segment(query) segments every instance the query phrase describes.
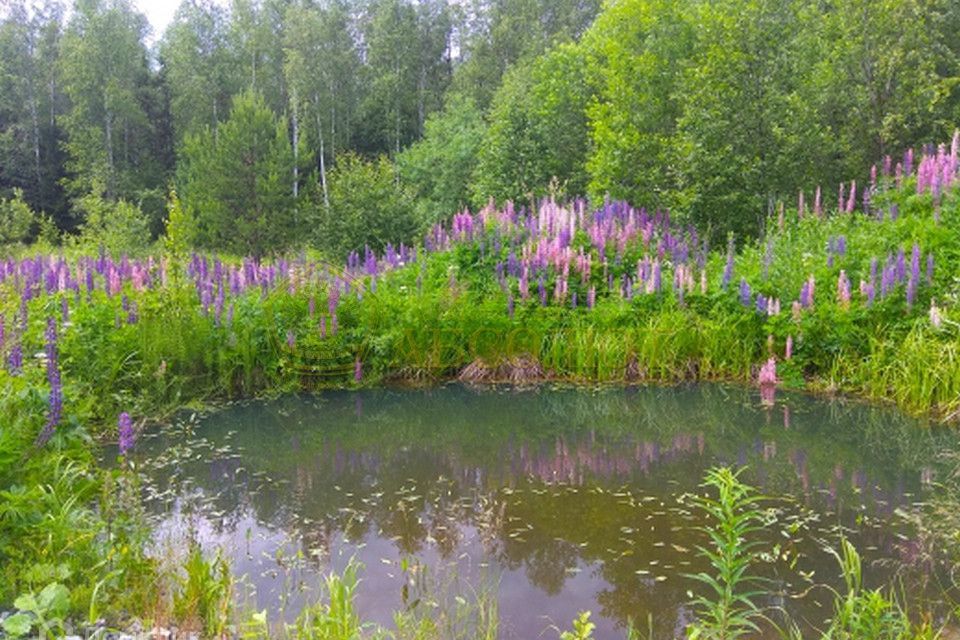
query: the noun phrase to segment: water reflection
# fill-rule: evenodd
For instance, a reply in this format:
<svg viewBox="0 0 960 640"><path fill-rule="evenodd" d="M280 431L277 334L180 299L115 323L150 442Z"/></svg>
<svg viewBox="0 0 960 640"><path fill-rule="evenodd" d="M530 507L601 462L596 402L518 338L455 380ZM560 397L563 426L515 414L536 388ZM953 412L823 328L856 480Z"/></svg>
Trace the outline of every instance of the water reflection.
<svg viewBox="0 0 960 640"><path fill-rule="evenodd" d="M258 587L258 606L274 608L291 580L290 559L277 560L277 549L308 559L296 569L298 582L356 555L366 566L360 609L371 619L388 624L391 611L401 605L398 559L413 555L428 565L454 565L466 579L488 570L498 575L503 637L535 637L552 622L565 625L577 609L594 609L599 637L615 637L629 619L644 621L651 615L658 635L672 635L690 620L687 591L694 585L682 576L705 568L692 550L705 541L696 527L703 524L687 499L709 467L719 463L749 466L747 479L776 499L765 539L774 556L762 569L783 591L767 595L767 606L786 606L792 614L813 624L822 621L825 592L817 589L795 600L811 586L790 565L820 580L837 581L834 560L822 549L844 529L865 555L868 584L887 580L912 553L908 530L891 520L896 509L910 505L936 474L933 452L952 443L952 435L927 430L892 412L856 404L826 403L780 393L777 406L764 405L752 391L715 386L615 389L593 392L564 389L524 391L474 390L453 386L435 390L343 392L230 407L196 423L173 425L143 444L136 454L148 469L151 503L167 534L193 526L208 540L232 549L235 563Z"/></svg>

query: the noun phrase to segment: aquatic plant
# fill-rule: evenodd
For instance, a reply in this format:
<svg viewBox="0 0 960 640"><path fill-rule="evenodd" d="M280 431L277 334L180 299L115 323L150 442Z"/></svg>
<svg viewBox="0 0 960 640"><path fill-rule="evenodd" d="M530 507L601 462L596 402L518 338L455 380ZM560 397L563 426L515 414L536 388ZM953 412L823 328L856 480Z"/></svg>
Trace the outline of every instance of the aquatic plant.
<svg viewBox="0 0 960 640"><path fill-rule="evenodd" d="M762 614L754 600L760 592L751 590L759 579L751 574L751 569L758 559L758 542L751 540L753 534L762 528L762 513L758 506L760 498L753 489L739 480L742 469L737 472L722 466L708 471L703 487L716 490L717 498L695 497L693 501L712 521L704 530L710 541L709 547L699 547L699 554L710 562L716 573L698 573L689 577L707 586L709 595L694 597L693 604L697 613L697 621L688 628L688 638L709 638L717 640L729 640L761 631L757 623Z"/></svg>

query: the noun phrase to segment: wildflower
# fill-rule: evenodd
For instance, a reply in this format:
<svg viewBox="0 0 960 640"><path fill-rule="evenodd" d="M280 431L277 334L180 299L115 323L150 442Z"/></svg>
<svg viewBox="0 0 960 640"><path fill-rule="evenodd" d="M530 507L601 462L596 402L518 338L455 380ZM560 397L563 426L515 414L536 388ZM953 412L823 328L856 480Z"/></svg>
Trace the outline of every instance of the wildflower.
<svg viewBox="0 0 960 640"><path fill-rule="evenodd" d="M756 302L756 307L757 313L762 314L766 314L768 310L768 302L765 296L761 293L757 295Z"/></svg>
<svg viewBox="0 0 960 640"><path fill-rule="evenodd" d="M122 412L119 416L118 421L118 434L119 438L118 442L120 455L126 455L129 451L133 449L135 442L135 435L130 415L126 412Z"/></svg>
<svg viewBox="0 0 960 640"><path fill-rule="evenodd" d="M850 287L850 282L844 270L841 270L838 277L837 288L837 300L842 308L848 308L849 306L851 296Z"/></svg>
<svg viewBox="0 0 960 640"><path fill-rule="evenodd" d="M934 328L939 329L942 327L942 317L939 308L937 307L935 299L931 299L931 304L929 312L929 319L931 324Z"/></svg>
<svg viewBox="0 0 960 640"><path fill-rule="evenodd" d="M752 294L750 286L746 279L742 278L740 282L739 294L740 304L746 307L749 307L752 299Z"/></svg>
<svg viewBox="0 0 960 640"><path fill-rule="evenodd" d="M725 290L728 286L733 276L734 264L734 248L733 237L731 233L728 242L728 246L727 259L722 279L722 288Z"/></svg>
<svg viewBox="0 0 960 640"><path fill-rule="evenodd" d="M856 201L856 181L852 181L851 183L849 195L846 205L845 209L846 213L852 213L854 209Z"/></svg>
<svg viewBox="0 0 960 640"><path fill-rule="evenodd" d="M45 350L48 382L50 387L47 422L36 440L36 446L43 446L52 436L61 419L63 403L60 371L58 361L57 336L57 327L55 318L49 317L45 334L46 343Z"/></svg>
<svg viewBox="0 0 960 640"><path fill-rule="evenodd" d="M513 319L514 313L514 299L512 295L512 292L508 292L507 299L507 312L509 317ZM574 302L575 300L575 294L574 292Z"/></svg>
<svg viewBox="0 0 960 640"><path fill-rule="evenodd" d="M358 383L361 382L363 375L362 362L358 355L355 360L354 367L354 381Z"/></svg>
<svg viewBox="0 0 960 640"><path fill-rule="evenodd" d="M928 253L926 263L926 276L927 284L931 286L933 285L934 269L934 257L932 253ZM2 348L1 344L0 348Z"/></svg>
<svg viewBox="0 0 960 640"><path fill-rule="evenodd" d="M776 361L774 357L770 357L761 367L758 374L758 382L761 392L762 401L766 404L772 404L774 399L775 389L778 383L776 369Z"/></svg>
<svg viewBox="0 0 960 640"><path fill-rule="evenodd" d="M292 350L295 348L296 342L296 333L292 330L288 330L286 334L286 342L289 349Z"/></svg>
<svg viewBox="0 0 960 640"><path fill-rule="evenodd" d="M792 358L793 344L793 340L792 335L788 335L786 340L785 349L785 360L789 360Z"/></svg>

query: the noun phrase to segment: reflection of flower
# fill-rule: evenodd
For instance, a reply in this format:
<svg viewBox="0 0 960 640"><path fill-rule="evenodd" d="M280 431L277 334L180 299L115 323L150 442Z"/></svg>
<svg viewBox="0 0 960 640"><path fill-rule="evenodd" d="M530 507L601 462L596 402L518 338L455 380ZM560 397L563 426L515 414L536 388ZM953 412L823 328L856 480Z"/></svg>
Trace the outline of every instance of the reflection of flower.
<svg viewBox="0 0 960 640"><path fill-rule="evenodd" d="M758 383L760 387L762 402L772 404L774 400L776 386L778 382L776 371L776 358L770 357L759 370L758 377Z"/></svg>

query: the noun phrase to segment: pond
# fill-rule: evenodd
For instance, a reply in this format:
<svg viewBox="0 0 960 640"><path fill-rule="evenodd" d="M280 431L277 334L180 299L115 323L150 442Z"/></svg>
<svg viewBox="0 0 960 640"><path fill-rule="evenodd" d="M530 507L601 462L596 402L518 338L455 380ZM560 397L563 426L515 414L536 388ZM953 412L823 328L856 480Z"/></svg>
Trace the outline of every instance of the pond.
<svg viewBox="0 0 960 640"><path fill-rule="evenodd" d="M851 402L818 400L802 394L780 394L774 406L764 405L753 389L716 385L590 389L541 387L533 389L476 388L449 385L427 390L389 389L332 392L231 405L205 416L187 415L139 442L133 458L144 474L149 507L157 524L157 553L175 553L191 535L210 551L220 546L244 581L244 605L291 620L329 570L342 570L351 558L363 564L357 605L364 619L389 626L393 611L407 607L450 607L454 597L497 604L500 638L555 638L579 610L592 610L598 638L620 638L630 619L645 630L650 621L657 637L679 636L692 617L690 595L701 590L687 575L708 568L696 552L706 519L690 501L711 465L746 466L742 478L770 497L770 518L758 538L766 555L758 570L769 579L761 605L787 611L803 628L819 627L832 611L831 587L843 586L836 559L829 551L845 534L861 552L868 586L896 580L915 600L932 596L909 525L899 516L925 498L938 474L937 452L957 445L954 433L932 429L893 410Z"/></svg>

